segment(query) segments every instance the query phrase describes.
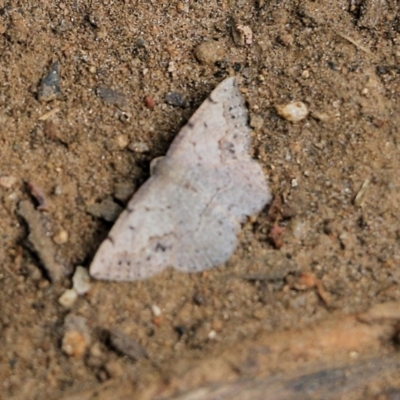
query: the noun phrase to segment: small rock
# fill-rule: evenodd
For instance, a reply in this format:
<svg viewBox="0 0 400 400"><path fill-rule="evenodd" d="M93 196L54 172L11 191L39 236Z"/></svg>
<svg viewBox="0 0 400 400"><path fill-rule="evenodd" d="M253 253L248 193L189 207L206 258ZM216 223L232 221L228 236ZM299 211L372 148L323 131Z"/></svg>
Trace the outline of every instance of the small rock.
<svg viewBox="0 0 400 400"><path fill-rule="evenodd" d="M208 334L208 336L207 336L209 340L215 340L217 336L217 333L213 330L211 330Z"/></svg>
<svg viewBox="0 0 400 400"><path fill-rule="evenodd" d="M303 102L297 101L298 102L294 102L284 105L278 105L275 107L278 114L279 115L283 118L289 121L293 122L297 122L303 119L308 115L308 111L307 107Z"/></svg>
<svg viewBox="0 0 400 400"><path fill-rule="evenodd" d="M38 97L39 101L47 102L53 100L58 97L61 93L60 82L59 67L59 63L55 62L50 69L50 70L43 78L40 83L38 93Z"/></svg>
<svg viewBox="0 0 400 400"><path fill-rule="evenodd" d="M172 74L176 72L177 70L175 63L172 61L171 60L168 64L168 72Z"/></svg>
<svg viewBox="0 0 400 400"><path fill-rule="evenodd" d="M73 289L68 289L60 296L58 300L59 304L66 308L71 308L77 299L78 295L76 291Z"/></svg>
<svg viewBox="0 0 400 400"><path fill-rule="evenodd" d="M189 4L187 0L184 4L184 2L178 2L176 7L178 12L183 12L188 13L189 11Z"/></svg>
<svg viewBox="0 0 400 400"><path fill-rule="evenodd" d="M64 321L64 335L62 340L62 344L61 348L63 352L69 356L73 357L80 358L85 354L87 348L90 344L90 336L89 331L86 324L86 318L72 314L68 314Z"/></svg>
<svg viewBox="0 0 400 400"><path fill-rule="evenodd" d="M250 125L253 129L258 130L259 130L262 128L264 121L264 120L260 115L256 115L252 114L250 117Z"/></svg>
<svg viewBox="0 0 400 400"><path fill-rule="evenodd" d="M64 244L68 242L69 236L67 231L63 229L61 229L57 234L53 236L53 240L56 244L60 245Z"/></svg>
<svg viewBox="0 0 400 400"><path fill-rule="evenodd" d="M156 103L153 97L149 95L147 95L144 99L144 103L147 108L151 110L154 109Z"/></svg>
<svg viewBox="0 0 400 400"><path fill-rule="evenodd" d="M124 375L125 371L122 365L117 361L110 361L106 363L104 367L109 377L113 379L116 378L120 377Z"/></svg>
<svg viewBox="0 0 400 400"><path fill-rule="evenodd" d="M113 201L111 198L108 197L101 202L89 205L86 207L86 211L90 214L95 217L104 219L105 221L112 222L116 221L119 215L122 211L122 207Z"/></svg>
<svg viewBox="0 0 400 400"><path fill-rule="evenodd" d="M244 68L243 67L242 73L243 77L250 80L251 78L252 80L256 73L256 72L253 68L248 67Z"/></svg>
<svg viewBox="0 0 400 400"><path fill-rule="evenodd" d="M200 306L206 304L206 300L202 294L198 292L196 292L193 296L193 301L196 305Z"/></svg>
<svg viewBox="0 0 400 400"><path fill-rule="evenodd" d="M255 310L254 310L252 315L255 319L259 320L263 320L267 317L265 309L260 308Z"/></svg>
<svg viewBox="0 0 400 400"><path fill-rule="evenodd" d="M54 187L54 195L59 196L61 196L63 193L63 187L59 185L58 185Z"/></svg>
<svg viewBox="0 0 400 400"><path fill-rule="evenodd" d="M202 43L195 48L194 53L197 60L202 64L214 64L215 62L223 60L225 56L225 50L219 42L215 41L208 41Z"/></svg>
<svg viewBox="0 0 400 400"><path fill-rule="evenodd" d="M2 176L4 177L0 177L0 186L6 189L10 189L17 181L17 178L16 178L12 176Z"/></svg>
<svg viewBox="0 0 400 400"><path fill-rule="evenodd" d="M145 48L147 45L147 44L144 38L139 37L136 41L136 43L137 47L141 48Z"/></svg>
<svg viewBox="0 0 400 400"><path fill-rule="evenodd" d="M239 46L251 45L253 41L253 33L250 27L245 25L239 24L238 24L233 27L232 34L233 39L235 44Z"/></svg>
<svg viewBox="0 0 400 400"><path fill-rule="evenodd" d="M115 105L121 107L125 105L126 99L125 101L125 96L121 93L108 87L100 86L96 89L96 94L104 101L109 104Z"/></svg>
<svg viewBox="0 0 400 400"><path fill-rule="evenodd" d="M148 145L146 143L142 142L133 142L129 144L128 149L134 152L140 153L144 153L149 151L150 149Z"/></svg>
<svg viewBox="0 0 400 400"><path fill-rule="evenodd" d="M148 358L147 352L143 346L133 339L127 335L120 331L116 330L112 330L109 337L111 346L119 352L135 361L141 358Z"/></svg>
<svg viewBox="0 0 400 400"><path fill-rule="evenodd" d="M119 134L121 135L116 136L115 140L117 145L121 150L125 149L128 145L129 144L129 140L128 136L124 134Z"/></svg>
<svg viewBox="0 0 400 400"><path fill-rule="evenodd" d="M170 105L177 107L183 107L185 106L185 102L184 98L180 93L176 92L168 92L165 97L165 102Z"/></svg>
<svg viewBox="0 0 400 400"><path fill-rule="evenodd" d="M132 196L135 190L135 185L131 182L121 182L116 184L115 183L114 192L114 197L118 200L124 203L126 203Z"/></svg>
<svg viewBox="0 0 400 400"><path fill-rule="evenodd" d="M153 304L151 307L153 315L155 316L153 317L157 317L161 316L161 311L160 307L156 306L158 305Z"/></svg>
<svg viewBox="0 0 400 400"><path fill-rule="evenodd" d="M131 114L127 112L121 112L120 116L119 114L119 119L122 123L127 124L130 122L131 118Z"/></svg>
<svg viewBox="0 0 400 400"><path fill-rule="evenodd" d="M78 295L83 295L85 294L90 290L91 286L90 277L87 269L81 266L77 266L77 267L74 274L72 278L73 285L73 289L77 292Z"/></svg>

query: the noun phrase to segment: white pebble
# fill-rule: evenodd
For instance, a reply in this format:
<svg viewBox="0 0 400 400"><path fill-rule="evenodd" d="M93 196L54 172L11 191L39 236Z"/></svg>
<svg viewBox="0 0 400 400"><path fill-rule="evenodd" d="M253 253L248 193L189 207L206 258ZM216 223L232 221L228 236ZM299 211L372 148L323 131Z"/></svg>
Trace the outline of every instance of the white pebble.
<svg viewBox="0 0 400 400"><path fill-rule="evenodd" d="M161 316L161 311L160 307L156 306L158 305L153 304L151 307L153 315L155 316L153 317L157 317Z"/></svg>
<svg viewBox="0 0 400 400"><path fill-rule="evenodd" d="M53 240L56 244L60 245L64 244L68 242L69 236L67 231L63 229L61 229L58 233L53 236Z"/></svg>
<svg viewBox="0 0 400 400"><path fill-rule="evenodd" d="M73 289L68 289L60 296L58 300L59 304L66 308L71 308L78 296L77 292Z"/></svg>
<svg viewBox="0 0 400 400"><path fill-rule="evenodd" d="M303 119L307 116L309 112L306 105L302 102L298 101L297 102L293 102L285 105L278 105L275 107L278 114L279 115L285 119L292 122L297 122Z"/></svg>
<svg viewBox="0 0 400 400"><path fill-rule="evenodd" d="M73 288L76 292L79 295L83 295L89 291L91 287L91 284L89 274L87 269L79 265L76 269L72 279L73 284Z"/></svg>
<svg viewBox="0 0 400 400"><path fill-rule="evenodd" d="M215 330L211 330L208 335L208 339L211 340L215 340L217 335L216 331Z"/></svg>

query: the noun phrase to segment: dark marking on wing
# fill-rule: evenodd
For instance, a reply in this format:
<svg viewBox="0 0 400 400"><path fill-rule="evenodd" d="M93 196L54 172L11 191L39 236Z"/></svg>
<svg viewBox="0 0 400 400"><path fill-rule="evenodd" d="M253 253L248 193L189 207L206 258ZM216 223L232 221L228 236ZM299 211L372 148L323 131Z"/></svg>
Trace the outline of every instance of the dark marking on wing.
<svg viewBox="0 0 400 400"><path fill-rule="evenodd" d="M163 243L158 242L155 247L155 251L157 252L160 251L165 252L167 249L167 247L162 244Z"/></svg>
<svg viewBox="0 0 400 400"><path fill-rule="evenodd" d="M115 242L112 236L108 236L107 235L106 240L109 240L114 246L115 244Z"/></svg>

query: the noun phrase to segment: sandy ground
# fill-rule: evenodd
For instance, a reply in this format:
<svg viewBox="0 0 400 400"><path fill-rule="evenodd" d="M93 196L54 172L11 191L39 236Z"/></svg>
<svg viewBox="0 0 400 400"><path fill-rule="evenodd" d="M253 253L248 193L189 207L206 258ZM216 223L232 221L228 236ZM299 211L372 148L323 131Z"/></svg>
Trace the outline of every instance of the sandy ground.
<svg viewBox="0 0 400 400"><path fill-rule="evenodd" d="M266 398L315 398L396 399L400 391L397 330L400 295L399 237L400 167L399 129L400 60L399 6L394 0L324 1L166 1L162 0L40 1L0 0L0 398L13 399L170 398ZM254 128L252 152L262 165L274 197L273 205L243 227L238 249L227 264L203 274L185 274L169 269L147 281L131 283L92 282L90 290L65 307L58 299L71 285L71 277L77 265L86 267L131 193L148 177L150 160L164 154L177 132L216 85L227 76L237 76L250 113L250 124ZM304 101L311 114L295 124L278 116L275 107L293 101ZM206 41L213 44L199 49ZM359 318L367 312L374 316Z"/></svg>

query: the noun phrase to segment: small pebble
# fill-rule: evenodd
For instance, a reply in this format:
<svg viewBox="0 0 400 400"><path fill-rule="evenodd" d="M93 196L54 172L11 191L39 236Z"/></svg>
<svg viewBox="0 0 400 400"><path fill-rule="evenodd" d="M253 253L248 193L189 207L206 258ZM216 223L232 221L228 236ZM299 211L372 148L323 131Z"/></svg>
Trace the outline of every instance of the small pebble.
<svg viewBox="0 0 400 400"><path fill-rule="evenodd" d="M161 311L160 307L156 306L158 305L153 304L151 307L153 315L155 316L153 317L157 317L161 316Z"/></svg>
<svg viewBox="0 0 400 400"><path fill-rule="evenodd" d="M195 48L194 53L197 60L202 64L214 64L215 62L223 60L225 56L225 50L219 42L215 41L208 41L202 43Z"/></svg>
<svg viewBox="0 0 400 400"><path fill-rule="evenodd" d="M127 335L120 331L116 330L112 330L109 337L111 346L116 350L126 356L135 361L141 358L148 358L147 352L143 346L139 343Z"/></svg>
<svg viewBox="0 0 400 400"><path fill-rule="evenodd" d="M264 123L264 119L259 115L254 115L252 114L250 118L250 125L253 129L258 130L260 130L262 127Z"/></svg>
<svg viewBox="0 0 400 400"><path fill-rule="evenodd" d="M172 61L171 60L168 64L168 69L167 69L170 74L171 72L171 74L176 72L177 68L176 70L176 66L174 62Z"/></svg>
<svg viewBox="0 0 400 400"><path fill-rule="evenodd" d="M54 195L59 196L63 194L63 190L62 186L57 185L54 189Z"/></svg>
<svg viewBox="0 0 400 400"><path fill-rule="evenodd" d="M81 266L77 266L77 267L74 274L72 278L73 285L73 289L77 292L78 295L83 295L87 293L90 289L91 287L91 283L89 274L87 268L85 268Z"/></svg>
<svg viewBox="0 0 400 400"><path fill-rule="evenodd" d="M129 123L129 122L131 118L131 114L127 112L121 112L121 114L119 115L119 119L122 123L126 124Z"/></svg>
<svg viewBox="0 0 400 400"><path fill-rule="evenodd" d="M278 114L279 115L283 118L287 120L292 122L296 122L300 121L305 118L306 118L309 112L306 105L302 102L298 101L297 102L293 102L285 105L278 105L275 107Z"/></svg>
<svg viewBox="0 0 400 400"><path fill-rule="evenodd" d="M134 152L139 153L144 153L149 151L150 149L148 145L146 143L142 142L133 142L129 144L128 149Z"/></svg>
<svg viewBox="0 0 400 400"><path fill-rule="evenodd" d="M178 2L177 6L175 7L177 7L177 11L181 12L185 12L185 13L189 12L189 6L188 2L182 3L184 2Z"/></svg>
<svg viewBox="0 0 400 400"><path fill-rule="evenodd" d="M43 78L40 83L38 91L38 97L39 101L47 102L53 100L58 97L61 93L60 82L59 67L59 63L55 62L51 67L49 71Z"/></svg>
<svg viewBox="0 0 400 400"><path fill-rule="evenodd" d="M90 336L89 331L86 324L86 318L72 314L68 314L64 321L64 335L62 339L62 343L61 348L63 352L69 356L73 357L80 358L85 354L87 348L90 344Z"/></svg>
<svg viewBox="0 0 400 400"><path fill-rule="evenodd" d="M67 231L63 229L61 229L58 233L53 236L53 240L56 244L60 245L64 244L68 242L69 236Z"/></svg>
<svg viewBox="0 0 400 400"><path fill-rule="evenodd" d="M217 336L217 335L216 331L212 330L208 333L208 339L211 340L215 340Z"/></svg>
<svg viewBox="0 0 400 400"><path fill-rule="evenodd" d="M0 177L0 186L6 189L10 189L17 181L17 178L16 178L12 176L2 176L4 177Z"/></svg>
<svg viewBox="0 0 400 400"><path fill-rule="evenodd" d="M183 107L185 104L184 98L180 93L174 92L168 92L165 97L165 102L170 105L172 106L179 107Z"/></svg>
<svg viewBox="0 0 400 400"><path fill-rule="evenodd" d="M121 107L125 105L126 99L125 101L125 96L121 93L108 87L100 86L96 89L96 94L104 101L109 104L115 105Z"/></svg>
<svg viewBox="0 0 400 400"><path fill-rule="evenodd" d="M239 46L251 45L253 41L253 33L250 27L245 25L240 24L233 26L232 34L233 40L236 45Z"/></svg>
<svg viewBox="0 0 400 400"><path fill-rule="evenodd" d="M153 97L149 95L147 95L144 99L144 103L147 108L151 110L154 109L156 103Z"/></svg>
<svg viewBox="0 0 400 400"><path fill-rule="evenodd" d="M76 291L73 289L68 289L60 296L58 300L59 304L66 308L71 308L77 299L78 295Z"/></svg>
<svg viewBox="0 0 400 400"><path fill-rule="evenodd" d="M203 305L207 302L206 301L204 297L201 293L198 292L193 295L193 301L196 305L201 306L199 305Z"/></svg>
<svg viewBox="0 0 400 400"><path fill-rule="evenodd" d="M129 140L128 135L124 134L119 134L121 135L116 136L115 140L117 145L121 150L125 149L128 145L129 144Z"/></svg>

